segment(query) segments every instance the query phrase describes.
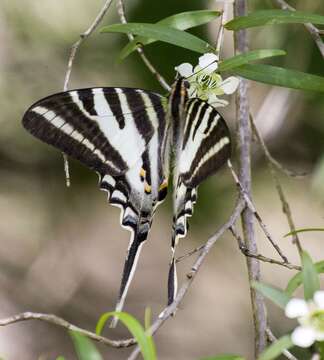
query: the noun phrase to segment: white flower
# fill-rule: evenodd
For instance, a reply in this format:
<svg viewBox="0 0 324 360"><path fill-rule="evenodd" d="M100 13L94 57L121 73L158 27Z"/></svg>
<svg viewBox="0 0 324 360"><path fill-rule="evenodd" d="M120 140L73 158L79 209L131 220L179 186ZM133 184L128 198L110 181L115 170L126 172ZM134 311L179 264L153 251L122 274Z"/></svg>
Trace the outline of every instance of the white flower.
<svg viewBox="0 0 324 360"><path fill-rule="evenodd" d="M222 78L216 71L218 67L218 61L219 59L217 55L212 53L206 53L198 59L199 64L195 67L188 63L184 63L174 68L180 75L188 80L190 85L189 92L189 97L197 97L210 103L215 106L224 106L228 105L228 101L218 98L218 96L231 94L236 91L239 83L239 79L232 76L224 80Z"/></svg>
<svg viewBox="0 0 324 360"><path fill-rule="evenodd" d="M297 318L300 325L293 332L291 336L292 342L296 345L302 347L309 347L316 341L324 341L324 291L316 291L312 300L307 302L302 299L291 299L287 304L285 310L286 316L290 318Z"/></svg>

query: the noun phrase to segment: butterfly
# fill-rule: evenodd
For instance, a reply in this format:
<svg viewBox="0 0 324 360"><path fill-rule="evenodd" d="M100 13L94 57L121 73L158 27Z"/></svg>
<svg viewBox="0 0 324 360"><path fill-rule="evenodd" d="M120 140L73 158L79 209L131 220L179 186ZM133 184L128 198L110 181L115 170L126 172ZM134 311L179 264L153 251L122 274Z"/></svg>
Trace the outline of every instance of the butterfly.
<svg viewBox="0 0 324 360"><path fill-rule="evenodd" d="M54 94L38 101L27 110L22 121L23 125L32 135L46 143L51 145L98 173L100 188L107 191L110 204L121 207L120 225L132 232L123 271L116 311L121 311L134 273L141 249L148 237L155 211L158 206L166 197L171 172L173 177L173 223L171 233L171 256L168 279L168 305L174 300L177 290L176 260L175 251L179 239L185 237L188 229L188 217L192 216L197 197L197 188L207 178L216 172L230 158L231 152L230 132L223 118L213 106L198 98L189 98L188 93L189 84L185 78L179 77L173 84L169 95L165 97L153 92L135 88L101 87L73 90Z"/></svg>

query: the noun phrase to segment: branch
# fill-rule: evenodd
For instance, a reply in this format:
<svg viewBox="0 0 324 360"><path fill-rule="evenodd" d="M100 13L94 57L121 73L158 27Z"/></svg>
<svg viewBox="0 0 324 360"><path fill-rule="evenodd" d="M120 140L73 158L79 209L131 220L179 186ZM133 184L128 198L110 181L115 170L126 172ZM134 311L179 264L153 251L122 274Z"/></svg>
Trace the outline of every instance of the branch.
<svg viewBox="0 0 324 360"><path fill-rule="evenodd" d="M295 265L288 262L279 261L271 258L266 257L261 254L259 254L251 253L247 248L240 236L235 229L233 225L229 230L230 230L232 234L237 241L239 246L239 248L241 251L245 256L254 258L260 260L260 261L278 265L283 266L291 270L296 270L300 271L303 269L299 266Z"/></svg>
<svg viewBox="0 0 324 360"><path fill-rule="evenodd" d="M171 88L166 81L162 76L156 69L146 56L142 47L138 46L136 49L138 53L149 70L165 90L169 91L172 89ZM117 9L120 19L121 23L126 24L127 22L123 0L118 0L116 6L117 4ZM127 35L130 41L131 41L135 38L134 37L131 33L127 34Z"/></svg>
<svg viewBox="0 0 324 360"><path fill-rule="evenodd" d="M93 340L115 348L121 348L128 347L135 344L137 342L133 338L122 340L111 340L105 337L100 336L94 333L79 327L70 323L62 318L55 315L49 314L38 313L28 312L24 312L4 319L0 319L0 326L4 326L18 322L34 319L43 321L65 328L71 331L76 331L89 338Z"/></svg>
<svg viewBox="0 0 324 360"><path fill-rule="evenodd" d="M305 28L307 29L317 46L323 58L324 58L324 44L320 35L323 34L323 31L319 29L312 24L310 23L306 23L308 24L304 24ZM280 7L284 10L296 11L296 9L289 5L286 1L282 0L273 0L273 3Z"/></svg>
<svg viewBox="0 0 324 360"><path fill-rule="evenodd" d="M90 36L95 30L107 12L113 0L107 0L101 9L97 16L93 22L86 31L81 34L79 40L72 45L69 57L67 69L64 82L63 91L67 91L70 78L72 70L74 60L78 49L84 40ZM64 168L66 180L66 186L69 187L70 185L70 180L69 167L68 158L66 154L62 153L64 162Z"/></svg>
<svg viewBox="0 0 324 360"><path fill-rule="evenodd" d="M277 339L274 335L269 327L266 329L266 333L268 338L270 342L274 342L278 340ZM282 354L288 359L291 360L298 360L290 351L286 350L284 350Z"/></svg>
<svg viewBox="0 0 324 360"><path fill-rule="evenodd" d="M227 164L236 183L240 191L246 202L247 207L249 208L259 223L264 233L272 245L276 250L284 262L288 263L288 259L287 258L283 253L279 246L274 240L267 228L260 215L257 211L253 203L248 194L247 194L233 168L232 164L230 160L228 160Z"/></svg>
<svg viewBox="0 0 324 360"><path fill-rule="evenodd" d="M282 211L286 216L289 226L290 230L293 234L292 240L293 244L296 244L300 256L302 252L302 247L297 233L295 233L296 228L293 219L291 210L288 201L287 201L282 187L274 167L272 160L271 155L265 143L254 122L252 116L250 116L251 125L254 133L261 146L262 149L268 162L268 165L278 193L280 200L282 204Z"/></svg>
<svg viewBox="0 0 324 360"><path fill-rule="evenodd" d="M161 312L159 316L152 325L148 331L152 335L156 333L158 329L162 326L164 322L168 319L175 313L185 296L198 272L204 261L206 257L215 244L218 239L232 226L233 226L241 214L245 206L245 203L243 199L239 198L233 211L229 219L226 223L222 225L214 235L208 239L201 252L198 256L192 267L190 272L186 274L187 278L180 288L174 301ZM138 355L140 350L137 346L136 348L129 357L128 360L134 360Z"/></svg>
<svg viewBox="0 0 324 360"><path fill-rule="evenodd" d="M250 154L251 138L251 132L249 120L248 85L247 80L241 78L236 98L237 136L237 146L239 157L239 167L240 165L239 179L248 197L251 198L251 158ZM254 325L255 337L255 357L256 359L266 346L266 328L267 324L265 306L263 298L252 286L252 282L260 280L260 263L256 258L247 257L247 263ZM242 214L243 237L247 248L251 253L258 253L253 221L254 215L250 208L246 208ZM246 30L241 30L235 33L235 52L237 55L248 51L248 43ZM236 0L234 4L234 17L247 15L247 7L246 0Z"/></svg>

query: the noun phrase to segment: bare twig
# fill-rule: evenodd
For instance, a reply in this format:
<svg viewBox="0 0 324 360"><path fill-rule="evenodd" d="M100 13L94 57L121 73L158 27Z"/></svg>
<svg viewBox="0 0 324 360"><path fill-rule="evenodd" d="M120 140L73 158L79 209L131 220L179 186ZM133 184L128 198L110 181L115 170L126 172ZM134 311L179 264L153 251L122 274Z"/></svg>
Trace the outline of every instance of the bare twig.
<svg viewBox="0 0 324 360"><path fill-rule="evenodd" d="M257 211L250 197L244 189L237 175L234 170L230 160L228 160L227 164L236 183L245 200L248 207L252 212L255 217L259 223L264 233L272 245L276 250L280 256L283 260L283 261L287 263L288 261L287 257L285 256L279 246L274 240L267 228L260 215Z"/></svg>
<svg viewBox="0 0 324 360"><path fill-rule="evenodd" d="M67 91L70 78L72 70L74 60L78 49L83 41L91 35L95 30L107 12L113 0L107 0L104 4L100 11L93 22L86 31L81 34L79 40L72 45L69 57L67 69L64 82L63 91ZM69 187L70 185L70 178L68 158L66 154L63 153L64 167L65 174L66 180L66 186Z"/></svg>
<svg viewBox="0 0 324 360"><path fill-rule="evenodd" d="M137 46L136 50L149 70L165 90L169 91L172 89L171 88L166 81L162 76L156 69L149 60L146 56L142 47L141 46ZM121 23L126 24L127 22L123 0L117 0L117 9L120 19ZM134 37L131 33L127 34L127 35L130 41L131 41L135 38Z"/></svg>
<svg viewBox="0 0 324 360"><path fill-rule="evenodd" d="M275 342L277 339L274 335L269 327L266 329L266 333L268 338L270 342ZM287 350L285 350L284 349L283 354L287 359L292 360L298 360L292 353Z"/></svg>
<svg viewBox="0 0 324 360"><path fill-rule="evenodd" d="M221 22L218 35L217 37L216 48L216 52L220 57L221 49L223 44L224 32L225 28L224 26L228 20L229 6L229 2L227 1L223 1L223 12L221 16Z"/></svg>
<svg viewBox="0 0 324 360"><path fill-rule="evenodd" d="M299 254L303 253L302 252L302 247L297 233L293 233L296 229L293 219L291 210L288 202L285 195L277 174L275 170L271 155L265 143L254 122L252 116L250 116L251 125L254 133L257 139L260 144L263 151L268 162L268 165L276 187L280 200L282 204L282 209L287 219L289 226L291 232L293 232L292 239L292 243L296 244Z"/></svg>
<svg viewBox="0 0 324 360"><path fill-rule="evenodd" d="M311 23L308 23L304 24L305 27L308 31L315 42L323 58L324 58L324 44L320 34L322 34L322 30L320 30L312 24ZM273 0L273 3L280 7L284 10L296 11L296 9L289 5L286 1L282 0Z"/></svg>
<svg viewBox="0 0 324 360"><path fill-rule="evenodd" d="M250 154L251 138L251 132L249 120L248 84L246 79L241 79L238 90L236 100L237 140L237 145L239 157L239 165L240 169L239 176L240 181L249 198L251 198L251 158ZM254 325L255 335L255 359L262 352L266 345L266 326L267 326L265 305L262 295L252 287L252 282L260 280L260 264L258 260L250 257L246 257L247 263ZM242 214L243 237L248 250L252 253L257 253L257 246L253 223L254 215L250 208L246 208ZM237 55L248 51L248 43L246 30L241 30L234 33L235 47L235 52ZM247 5L246 0L236 0L234 4L234 16L244 16L247 12Z"/></svg>
<svg viewBox="0 0 324 360"><path fill-rule="evenodd" d="M207 241L204 247L194 263L189 273L187 273L187 278L179 290L173 303L168 306L161 312L159 316L154 322L149 330L149 334L155 334L162 324L174 314L178 308L186 294L205 259L208 254L215 244L218 239L236 222L245 206L244 199L239 198L235 207L228 221L220 227L216 233L211 237ZM134 360L138 356L140 348L136 347L127 360Z"/></svg>
<svg viewBox="0 0 324 360"><path fill-rule="evenodd" d="M134 338L127 339L123 340L111 340L105 337L100 336L94 333L79 327L70 323L62 318L55 315L49 314L38 313L28 312L24 312L4 319L0 319L0 326L4 326L18 322L29 320L40 320L46 322L65 328L65 329L78 332L93 340L115 348L121 348L128 347L135 344L136 342Z"/></svg>
<svg viewBox="0 0 324 360"><path fill-rule="evenodd" d="M193 249L187 253L181 256L180 256L176 259L176 263L180 262L185 259L189 257L202 250L205 246L205 244L201 245L200 246L195 248L196 249Z"/></svg>
<svg viewBox="0 0 324 360"><path fill-rule="evenodd" d="M240 236L235 229L233 225L229 230L230 230L232 234L237 241L240 249L242 253L246 256L255 258L263 262L265 262L278 265L283 266L291 270L296 270L301 271L302 267L292 264L288 262L279 261L271 258L266 257L261 254L259 254L251 253L247 248Z"/></svg>

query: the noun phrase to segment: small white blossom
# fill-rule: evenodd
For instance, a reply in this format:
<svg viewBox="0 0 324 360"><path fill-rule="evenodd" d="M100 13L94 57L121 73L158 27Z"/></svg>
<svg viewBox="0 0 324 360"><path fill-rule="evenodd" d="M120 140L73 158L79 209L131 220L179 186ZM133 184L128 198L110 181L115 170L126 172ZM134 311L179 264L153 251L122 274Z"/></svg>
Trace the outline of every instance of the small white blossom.
<svg viewBox="0 0 324 360"><path fill-rule="evenodd" d="M286 316L290 318L297 318L300 325L293 332L291 336L292 342L296 345L302 347L309 347L316 341L324 341L324 291L316 291L312 300L307 302L302 299L291 299L287 304L285 310Z"/></svg>
<svg viewBox="0 0 324 360"><path fill-rule="evenodd" d="M174 68L180 75L188 80L190 85L189 92L189 97L197 97L210 103L215 106L224 106L228 105L228 101L219 98L219 96L231 94L236 91L239 83L239 79L232 76L224 80L222 78L216 71L218 67L218 61L219 59L217 55L212 53L206 53L198 59L198 65L194 67L188 63L184 63Z"/></svg>

